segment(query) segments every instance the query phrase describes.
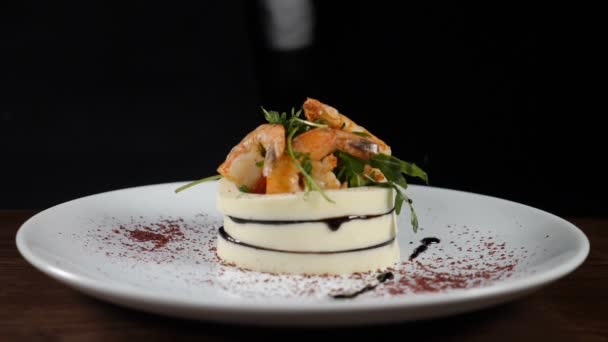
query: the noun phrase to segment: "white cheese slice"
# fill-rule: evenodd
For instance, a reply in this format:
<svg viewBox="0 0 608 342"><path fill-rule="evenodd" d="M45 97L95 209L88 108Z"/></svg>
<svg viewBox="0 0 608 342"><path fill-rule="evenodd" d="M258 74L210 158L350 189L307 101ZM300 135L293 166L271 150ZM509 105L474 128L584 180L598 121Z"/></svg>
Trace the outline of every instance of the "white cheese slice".
<svg viewBox="0 0 608 342"><path fill-rule="evenodd" d="M339 274L372 271L386 268L399 261L396 218L394 211L394 190L388 188L364 187L325 191L332 202L328 202L319 192L263 195L243 193L230 181L223 179L218 184L217 207L224 215L224 230L233 239L241 244L226 240L221 234L218 238L217 253L221 259L240 267L257 271L276 273ZM324 220L347 216L352 217L333 231Z"/></svg>
<svg viewBox="0 0 608 342"><path fill-rule="evenodd" d="M281 194L254 194L241 192L233 182L222 178L218 183L217 204L218 210L224 214L244 219L279 220L300 220L319 219L349 215L365 215L385 213L394 207L394 190L389 188L371 187L363 187L334 190L325 190L326 195L334 202L329 202L316 191Z"/></svg>
<svg viewBox="0 0 608 342"><path fill-rule="evenodd" d="M336 251L361 248L379 244L394 238L397 234L396 216L393 211L384 215L367 219L355 219L342 223L337 230L331 230L325 222L311 222L292 224L270 224L248 223L237 223L228 217L224 218L224 228L228 234L238 240L257 246L273 249L300 251Z"/></svg>
<svg viewBox="0 0 608 342"><path fill-rule="evenodd" d="M329 274L334 275L381 270L392 266L399 261L399 248L397 239L386 245L376 248L353 252L324 254L311 254L287 253L263 250L235 244L220 237L218 239L218 256L224 261L243 268L262 272L275 273L308 274Z"/></svg>

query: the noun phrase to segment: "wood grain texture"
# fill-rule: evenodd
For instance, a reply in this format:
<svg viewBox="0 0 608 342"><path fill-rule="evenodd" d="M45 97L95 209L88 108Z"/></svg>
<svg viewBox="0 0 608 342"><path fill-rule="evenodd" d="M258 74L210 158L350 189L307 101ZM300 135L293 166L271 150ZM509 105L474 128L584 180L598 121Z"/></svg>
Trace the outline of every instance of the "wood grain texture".
<svg viewBox="0 0 608 342"><path fill-rule="evenodd" d="M368 341L388 340L397 341L458 341L504 341L542 339L549 341L608 341L608 247L608 219L576 218L569 219L584 231L591 241L591 252L586 262L575 272L533 294L512 303L481 311L438 320L370 327L309 329L253 327L212 324L167 318L122 308L96 300L81 294L47 277L28 264L17 251L14 240L19 226L36 212L30 211L0 211L0 281L3 285L0 291L0 341L117 341L139 339L146 341L181 340L212 341L243 340L252 337L275 341L330 339L337 341L347 341L361 338Z"/></svg>

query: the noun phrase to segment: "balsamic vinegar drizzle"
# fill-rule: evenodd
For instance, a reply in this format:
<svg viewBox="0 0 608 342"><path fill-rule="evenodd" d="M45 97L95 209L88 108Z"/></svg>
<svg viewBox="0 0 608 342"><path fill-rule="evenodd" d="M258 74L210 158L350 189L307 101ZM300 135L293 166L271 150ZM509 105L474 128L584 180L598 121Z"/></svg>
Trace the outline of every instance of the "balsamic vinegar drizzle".
<svg viewBox="0 0 608 342"><path fill-rule="evenodd" d="M340 228L342 224L352 220L366 220L375 218L391 214L396 208L392 208L391 210L387 212L382 214L368 215L350 215L330 218L313 220L266 220L246 219L229 216L228 217L236 223L242 224L249 223L253 223L271 225L280 225L293 224L315 222L322 222L326 224L331 231L336 231Z"/></svg>
<svg viewBox="0 0 608 342"><path fill-rule="evenodd" d="M342 224L354 220L367 220L391 214L396 208L392 208L391 210L383 214L369 215L351 215L324 219L310 220L264 220L246 219L230 216L228 216L233 222L241 224L252 223L270 225L283 225L314 222L324 222L331 231L336 231L340 228ZM394 242L395 238L373 246L348 250L331 252L329 251L292 251L273 249L249 244L238 240L229 235L222 225L219 229L219 236L229 242L243 246L257 249L278 252L304 254L328 254L354 252L381 247ZM335 299L349 299L354 298L362 294L373 290L380 285L389 280L395 279L392 272L385 272L380 274L376 278L378 283L370 284L354 292L350 293L333 294L329 296ZM421 240L421 245L416 248L410 256L408 260L412 260L427 250L429 245L439 243L440 239L433 237L426 237Z"/></svg>
<svg viewBox="0 0 608 342"><path fill-rule="evenodd" d="M371 246L358 248L354 249L335 251L293 251L276 249L263 247L250 244L246 243L234 238L226 232L223 226L218 229L218 232L220 237L229 242L246 247L262 250L269 251L286 253L305 254L331 254L344 253L355 252L382 247L390 244L394 242L396 238L393 238L379 244Z"/></svg>
<svg viewBox="0 0 608 342"><path fill-rule="evenodd" d="M440 243L440 239L439 239L435 237L427 237L421 240L421 245L417 247L411 255L410 254L409 260L413 260L414 259L421 253L427 250L429 245L434 244Z"/></svg>
<svg viewBox="0 0 608 342"><path fill-rule="evenodd" d="M377 276L378 283L373 284L369 284L357 291L351 293L347 293L331 295L332 298L337 299L348 299L353 298L366 292L371 291L381 284L385 282L394 278L393 272L386 272ZM439 243L440 239L433 237L426 237L421 240L421 245L417 247L409 258L409 260L413 260L415 258L421 253L427 250L429 245Z"/></svg>
<svg viewBox="0 0 608 342"><path fill-rule="evenodd" d="M366 292L370 291L374 289L381 284L389 280L393 280L394 276L392 272L383 272L375 278L379 281L374 284L369 284L361 289L351 293L335 294L330 296L335 299L349 299L354 298Z"/></svg>

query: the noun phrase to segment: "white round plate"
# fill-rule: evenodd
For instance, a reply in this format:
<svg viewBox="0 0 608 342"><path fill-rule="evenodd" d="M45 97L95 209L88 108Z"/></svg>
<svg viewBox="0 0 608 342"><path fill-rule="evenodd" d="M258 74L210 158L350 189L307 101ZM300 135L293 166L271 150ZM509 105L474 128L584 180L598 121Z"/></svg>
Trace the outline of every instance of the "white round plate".
<svg viewBox="0 0 608 342"><path fill-rule="evenodd" d="M18 250L34 267L65 284L90 295L116 304L165 315L212 321L249 323L269 325L327 325L372 323L424 319L469 311L505 302L529 293L571 272L585 260L589 250L589 241L578 228L559 217L521 204L482 195L430 187L412 186L407 189L417 211L421 228L415 235L410 228L408 210L402 210L399 220L402 262L393 269L394 278L353 299L335 299L330 295L351 292L375 282L377 273L357 274L346 276L299 276L277 275L247 271L219 262L215 253L216 232L223 219L215 205L216 182L209 182L175 195L174 190L184 183L153 185L108 192L71 201L43 211L23 224L16 237ZM442 240L411 261L407 259L423 238L432 236Z"/></svg>

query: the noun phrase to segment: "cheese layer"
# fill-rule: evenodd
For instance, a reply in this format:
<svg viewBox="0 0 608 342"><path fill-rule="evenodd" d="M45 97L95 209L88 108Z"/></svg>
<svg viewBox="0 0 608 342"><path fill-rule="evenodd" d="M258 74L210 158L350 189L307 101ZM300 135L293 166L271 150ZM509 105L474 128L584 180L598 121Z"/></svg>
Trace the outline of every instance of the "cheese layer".
<svg viewBox="0 0 608 342"><path fill-rule="evenodd" d="M334 190L326 190L325 193L333 202L328 201L316 191L281 194L253 194L241 192L235 184L225 179L221 179L218 183L217 203L218 209L222 214L245 219L276 220L301 220L320 219L350 215L365 215L386 213L394 207L394 190L389 188L371 187L363 187Z"/></svg>
<svg viewBox="0 0 608 342"><path fill-rule="evenodd" d="M221 178L218 185L217 206L224 215L224 230L234 241L229 241L220 234L218 238L217 253L222 260L247 269L271 273L342 274L384 269L399 261L396 218L394 211L394 190L388 188L364 187L325 191L331 202L322 197L319 192L264 195L243 193L230 181ZM340 226L336 226L336 218L350 217L345 220L338 219Z"/></svg>
<svg viewBox="0 0 608 342"><path fill-rule="evenodd" d="M300 251L337 251L361 248L379 244L394 238L397 234L396 216L393 211L384 215L367 219L352 219L343 223L335 230L330 229L327 223L321 221L287 224L235 223L230 217L224 217L224 228L228 234L238 240L257 246L273 249Z"/></svg>
<svg viewBox="0 0 608 342"><path fill-rule="evenodd" d="M218 255L223 260L243 268L262 272L275 273L306 274L347 274L357 272L365 272L385 269L399 261L399 248L397 239L386 245L380 247L358 251L326 254L307 254L269 251L236 244L225 239L220 236L218 240Z"/></svg>

